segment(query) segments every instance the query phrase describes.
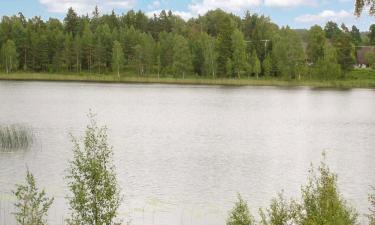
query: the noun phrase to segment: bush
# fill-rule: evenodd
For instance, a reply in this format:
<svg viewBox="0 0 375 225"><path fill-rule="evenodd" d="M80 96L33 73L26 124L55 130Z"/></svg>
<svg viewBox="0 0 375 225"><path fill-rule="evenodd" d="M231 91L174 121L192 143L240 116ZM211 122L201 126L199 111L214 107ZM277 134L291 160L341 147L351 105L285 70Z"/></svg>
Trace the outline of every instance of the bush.
<svg viewBox="0 0 375 225"><path fill-rule="evenodd" d="M337 175L331 172L324 160L323 160L318 168L318 173L316 173L312 167L308 180L308 184L302 188L302 202L298 207L296 218L296 223L300 225L354 225L358 224L357 219L357 213L350 207L347 204L339 192L337 185Z"/></svg>
<svg viewBox="0 0 375 225"><path fill-rule="evenodd" d="M44 190L40 192L36 186L36 183L33 175L27 170L26 181L26 185L17 185L17 189L13 192L17 200L15 204L16 212L14 212L15 217L18 225L47 225L46 218L48 210L52 204L54 199L52 198L48 198Z"/></svg>
<svg viewBox="0 0 375 225"><path fill-rule="evenodd" d="M255 224L254 220L252 216L249 211L247 203L244 201L240 195L238 195L238 202L236 202L234 207L230 213L229 212L229 217L226 223L228 225L251 225Z"/></svg>
<svg viewBox="0 0 375 225"><path fill-rule="evenodd" d="M106 127L98 127L94 119L94 115L90 113L89 116L90 122L87 127L82 146L77 139L73 138L73 159L70 163L69 173L67 177L68 181L68 187L74 196L68 197L71 210L71 217L68 221L69 224L102 224L111 225L116 224L117 211L121 202L120 192L115 172L115 168L113 164L113 151L107 140L107 131Z"/></svg>

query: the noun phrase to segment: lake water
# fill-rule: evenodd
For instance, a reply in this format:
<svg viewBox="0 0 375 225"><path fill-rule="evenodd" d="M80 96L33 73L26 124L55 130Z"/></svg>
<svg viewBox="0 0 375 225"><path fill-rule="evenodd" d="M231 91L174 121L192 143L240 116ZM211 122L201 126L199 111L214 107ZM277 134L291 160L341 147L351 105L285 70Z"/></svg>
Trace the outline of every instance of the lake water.
<svg viewBox="0 0 375 225"><path fill-rule="evenodd" d="M338 173L340 190L351 205L355 207L361 215L361 221L366 222L364 214L368 212L367 196L371 185L375 185L375 90L360 89L350 90L330 90L303 88L198 86L74 83L34 82L10 82L0 81L0 124L23 124L33 128L37 140L30 149L24 152L0 153L0 224L6 225L15 224L11 212L14 199L11 194L15 184L23 181L26 167L33 172L40 187L45 188L48 194L55 197L55 202L50 211L49 223L61 225L69 212L64 198L68 193L64 179L67 162L72 157L70 135L82 136L88 121L86 115L90 109L97 114L98 123L108 126L110 142L113 146L118 177L124 197L124 203L120 210L120 219L135 225L225 225L225 220L239 192L247 200L252 211L258 217L258 207L266 207L272 198L283 189L286 197L299 198L301 185L306 184L310 163L318 164L323 150L327 152L327 160L332 170Z"/></svg>

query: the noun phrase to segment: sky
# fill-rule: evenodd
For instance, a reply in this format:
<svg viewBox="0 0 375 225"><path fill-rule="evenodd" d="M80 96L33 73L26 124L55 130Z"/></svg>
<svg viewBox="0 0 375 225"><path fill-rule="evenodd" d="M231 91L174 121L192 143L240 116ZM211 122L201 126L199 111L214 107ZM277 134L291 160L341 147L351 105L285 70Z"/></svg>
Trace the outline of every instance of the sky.
<svg viewBox="0 0 375 225"><path fill-rule="evenodd" d="M40 16L44 19L51 17L63 19L68 8L73 7L80 14L91 14L96 4L102 13L110 12L112 9L119 14L125 13L131 9L144 11L149 16L159 12L163 9L170 10L184 19L188 19L205 13L209 10L220 8L226 11L241 16L248 10L252 13L262 14L270 17L272 21L281 26L289 25L290 27L298 29L303 28L308 28L316 24L323 26L327 21L333 21L339 24L344 23L349 27L355 25L362 31L367 31L370 25L375 22L375 17L369 17L366 12L360 18L356 18L353 14L354 8L354 0L100 0L0 0L0 16L11 15L21 12L27 17Z"/></svg>

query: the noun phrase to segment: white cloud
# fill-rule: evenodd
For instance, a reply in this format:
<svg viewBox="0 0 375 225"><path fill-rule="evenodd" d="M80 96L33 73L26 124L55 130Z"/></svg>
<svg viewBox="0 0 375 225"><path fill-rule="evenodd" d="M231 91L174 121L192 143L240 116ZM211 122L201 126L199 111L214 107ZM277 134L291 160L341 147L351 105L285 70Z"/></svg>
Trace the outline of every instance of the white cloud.
<svg viewBox="0 0 375 225"><path fill-rule="evenodd" d="M179 16L183 19L185 20L189 20L191 18L195 16L190 12L182 11L177 11L171 10L174 15L178 15ZM159 15L161 11L162 10L156 10L148 12L147 11L146 15L151 18L152 16L153 18L154 14ZM170 10L166 10L164 11L168 11Z"/></svg>
<svg viewBox="0 0 375 225"><path fill-rule="evenodd" d="M352 12L349 12L345 10L337 11L329 10L325 10L317 14L307 14L299 16L295 18L295 21L302 23L306 23L311 24L316 23L318 24L323 23L329 21L341 22L350 21L354 19L355 18Z"/></svg>
<svg viewBox="0 0 375 225"><path fill-rule="evenodd" d="M233 12L238 12L245 11L246 8L254 6L259 6L262 4L262 0L204 0L200 1L197 1L190 4L189 7L190 11L195 14L203 14L210 10L214 10L215 9L220 8L226 11Z"/></svg>
<svg viewBox="0 0 375 225"><path fill-rule="evenodd" d="M318 5L317 4L316 0L264 0L264 4L265 6L278 7L294 7L304 5L310 6L314 5Z"/></svg>
<svg viewBox="0 0 375 225"><path fill-rule="evenodd" d="M108 0L104 1L96 0L39 0L40 3L46 7L49 12L65 13L69 7L75 8L73 9L80 14L84 14L92 12L95 6L99 7L100 11L107 12L115 8L118 9L130 9L136 5L137 0Z"/></svg>

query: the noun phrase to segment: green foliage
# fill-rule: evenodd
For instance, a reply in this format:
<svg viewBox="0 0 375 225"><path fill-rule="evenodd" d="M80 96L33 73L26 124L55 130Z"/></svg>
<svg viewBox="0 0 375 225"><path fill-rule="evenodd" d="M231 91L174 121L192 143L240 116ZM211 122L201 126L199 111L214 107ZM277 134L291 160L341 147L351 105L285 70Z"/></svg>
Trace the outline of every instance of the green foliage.
<svg viewBox="0 0 375 225"><path fill-rule="evenodd" d="M361 34L359 30L356 26L354 26L353 24L352 29L350 33L352 40L353 43L357 46L358 46L362 43L362 39Z"/></svg>
<svg viewBox="0 0 375 225"><path fill-rule="evenodd" d="M371 45L375 45L375 24L372 24L370 27L368 35L369 40L369 44Z"/></svg>
<svg viewBox="0 0 375 225"><path fill-rule="evenodd" d="M274 45L273 54L273 60L275 63L278 75L282 76L282 77L290 79L294 78L298 76L298 69L301 65L305 64L305 57L303 49L301 40L297 33L289 28L290 27L286 27L281 29L279 34L275 41Z"/></svg>
<svg viewBox="0 0 375 225"><path fill-rule="evenodd" d="M6 40L8 41L4 44L3 45L1 49L1 61L2 65L6 72L7 73L17 70L18 66L17 53L16 47L14 41L10 40Z"/></svg>
<svg viewBox="0 0 375 225"><path fill-rule="evenodd" d="M244 70L246 65L246 45L243 34L239 30L235 30L233 34L232 33L232 38L233 58L233 69L238 78L240 78L241 74Z"/></svg>
<svg viewBox="0 0 375 225"><path fill-rule="evenodd" d="M229 216L227 220L226 225L251 225L255 224L255 223L254 219L250 213L247 203L244 201L240 195L238 195L238 200L235 204L234 208L230 211Z"/></svg>
<svg viewBox="0 0 375 225"><path fill-rule="evenodd" d="M372 51L365 54L365 60L367 61L371 68L375 69L375 51Z"/></svg>
<svg viewBox="0 0 375 225"><path fill-rule="evenodd" d="M338 225L354 225L358 224L357 215L352 208L348 206L346 202L339 192L337 185L337 175L331 172L325 161L322 161L316 173L313 167L310 171L310 175L306 186L302 188L302 202L298 208L296 220L298 225L329 225L333 224Z"/></svg>
<svg viewBox="0 0 375 225"><path fill-rule="evenodd" d="M270 55L268 54L262 64L263 74L265 76L271 76L272 68L272 64Z"/></svg>
<svg viewBox="0 0 375 225"><path fill-rule="evenodd" d="M247 11L243 18L219 9L210 11L199 17L186 21L169 11L162 10L159 15L148 18L144 12L131 10L121 15L116 15L114 11L101 15L97 6L91 16L85 15L79 16L72 8L68 9L67 13L63 21L52 18L46 21L37 16L27 19L21 14L10 17L4 16L0 23L0 46L5 46L8 40L12 40L15 44L16 54L8 54L12 59L12 65L7 62L1 53L1 68L8 72L15 71L21 69L32 72L65 72L109 74L113 69L113 57L114 41L118 41L124 53L125 60L123 69L128 74L151 75L155 74L169 76L178 73L183 76L198 75L202 77L227 78L234 76L240 77L246 73L249 77L253 75L272 75L289 79L300 79L307 72L306 59L313 65L324 58L323 47L327 38L337 51L337 60L343 71L351 70L355 61L354 45L375 43L375 26L371 27L368 36L360 32L354 25L350 31L344 24L340 28L335 22L328 22L323 31L321 27L317 26L312 27L308 33L295 30L285 27L280 29L268 17ZM186 57L182 56L181 51L176 45L188 47L181 50L190 53ZM255 55L261 63L261 73L255 65ZM187 41L183 43L175 43L179 35ZM305 54L301 39L308 45ZM187 62L186 66L182 65L181 60Z"/></svg>
<svg viewBox="0 0 375 225"><path fill-rule="evenodd" d="M118 224L116 221L117 211L121 202L120 192L115 172L115 168L113 164L113 152L112 148L108 143L107 131L106 127L98 127L93 115L90 112L89 116L90 122L86 130L84 139L82 145L77 139L73 137L73 159L70 163L67 177L68 183L68 187L72 194L68 199L71 211L70 219L68 220L68 224L76 225L77 224L92 224L105 225Z"/></svg>
<svg viewBox="0 0 375 225"><path fill-rule="evenodd" d="M324 46L324 53L323 58L319 59L318 60L313 66L312 70L312 74L313 78L316 78L322 80L332 80L340 78L342 73L341 72L341 68L339 64L337 62L337 54L335 49L327 42L326 42Z"/></svg>
<svg viewBox="0 0 375 225"><path fill-rule="evenodd" d="M329 39L333 40L334 39L342 33L342 32L337 24L337 23L330 21L328 22L327 22L324 29L326 37Z"/></svg>
<svg viewBox="0 0 375 225"><path fill-rule="evenodd" d="M189 47L188 42L184 37L180 35L176 35L175 37L173 51L173 69L175 76L182 75L183 79L186 76L184 75L188 73L192 70L192 66L191 53Z"/></svg>
<svg viewBox="0 0 375 225"><path fill-rule="evenodd" d="M232 35L234 31L235 28L232 20L229 15L224 14L223 17L220 17L218 23L219 28L218 33L218 41L217 45L218 57L217 61L218 67L218 75L222 77L228 76L232 76L232 71L227 70L227 65L228 59L231 59L233 51L232 46Z"/></svg>
<svg viewBox="0 0 375 225"><path fill-rule="evenodd" d="M254 60L253 71L254 73L258 80L259 77L260 72L261 74L261 66L260 61L256 55L255 56Z"/></svg>
<svg viewBox="0 0 375 225"><path fill-rule="evenodd" d="M313 63L316 63L320 58L321 60L324 56L324 48L326 41L325 33L321 27L317 25L316 25L312 27L311 27L308 33L307 52L307 56L309 60Z"/></svg>
<svg viewBox="0 0 375 225"><path fill-rule="evenodd" d="M13 193L17 200L15 206L16 211L14 213L17 223L17 225L47 225L46 216L47 218L47 213L54 200L53 198L48 198L44 190L41 191L37 188L34 176L27 169L26 180L26 184L18 185L16 189Z"/></svg>
<svg viewBox="0 0 375 225"><path fill-rule="evenodd" d="M124 66L125 59L124 57L124 53L121 45L118 41L114 41L112 53L112 70L116 72L118 77L120 77L120 72Z"/></svg>
<svg viewBox="0 0 375 225"><path fill-rule="evenodd" d="M342 70L347 71L351 70L354 66L355 62L355 49L352 43L351 44L351 39L349 35L345 33L341 33L341 34L337 36L333 44L336 49L337 55L337 60L340 65Z"/></svg>
<svg viewBox="0 0 375 225"><path fill-rule="evenodd" d="M369 224L371 225L375 225L375 188L373 187L372 186L373 194L372 192L369 196L370 207L369 211L370 209L370 214L368 215L370 222Z"/></svg>
<svg viewBox="0 0 375 225"><path fill-rule="evenodd" d="M369 10L369 14L371 15L375 15L375 0L356 0L355 3L355 14L358 16L360 16L364 8L367 7Z"/></svg>
<svg viewBox="0 0 375 225"><path fill-rule="evenodd" d="M285 225L292 224L294 217L294 209L292 205L285 200L282 194L279 194L277 198L272 199L271 202L270 208L266 210L266 214L261 208L260 211L261 221L260 225Z"/></svg>

